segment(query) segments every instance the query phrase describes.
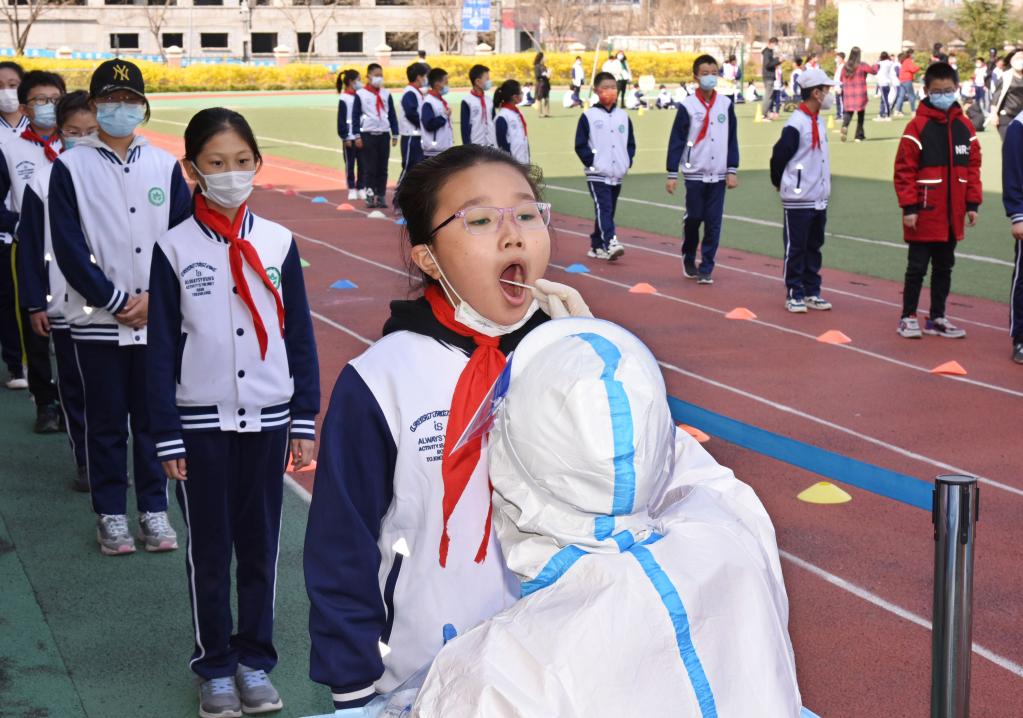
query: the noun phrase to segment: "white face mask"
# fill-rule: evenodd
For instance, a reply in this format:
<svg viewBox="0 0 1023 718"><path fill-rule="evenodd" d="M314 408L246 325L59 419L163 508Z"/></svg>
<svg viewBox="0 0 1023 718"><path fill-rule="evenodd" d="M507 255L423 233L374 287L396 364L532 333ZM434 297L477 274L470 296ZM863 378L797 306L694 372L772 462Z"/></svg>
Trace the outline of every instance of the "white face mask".
<svg viewBox="0 0 1023 718"><path fill-rule="evenodd" d="M18 110L20 106L17 93L17 89L4 89L0 91L0 111L7 113L12 113Z"/></svg>
<svg viewBox="0 0 1023 718"><path fill-rule="evenodd" d="M832 92L829 92L824 98L821 103L821 110L828 110L832 108L834 103L834 96Z"/></svg>
<svg viewBox="0 0 1023 718"><path fill-rule="evenodd" d="M432 251L426 246L426 251L430 254L441 276L440 285L449 301L455 308L454 317L456 321L472 330L489 337L496 337L510 334L525 325L540 307L535 297L522 319L511 325L502 325L492 321L483 316L461 297L447 278Z"/></svg>
<svg viewBox="0 0 1023 718"><path fill-rule="evenodd" d="M384 80L383 76L375 76L370 78L370 82L373 87L380 88L384 85Z"/></svg>
<svg viewBox="0 0 1023 718"><path fill-rule="evenodd" d="M1019 54L1014 55L1011 61L1011 68L1017 71L1023 70L1023 56Z"/></svg>
<svg viewBox="0 0 1023 718"><path fill-rule="evenodd" d="M193 162L195 171L203 181L203 194L210 200L222 207L232 209L241 206L253 191L255 171L232 171L206 175L201 173Z"/></svg>

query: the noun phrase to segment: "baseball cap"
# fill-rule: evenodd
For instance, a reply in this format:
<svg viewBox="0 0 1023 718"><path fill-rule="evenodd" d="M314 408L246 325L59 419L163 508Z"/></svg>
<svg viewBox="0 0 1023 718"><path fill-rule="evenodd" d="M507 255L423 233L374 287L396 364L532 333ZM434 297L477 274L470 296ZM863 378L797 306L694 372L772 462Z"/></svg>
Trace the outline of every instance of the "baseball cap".
<svg viewBox="0 0 1023 718"><path fill-rule="evenodd" d="M812 68L803 71L799 78L799 85L803 88L811 88L821 86L835 86L837 83L830 78L824 71L816 68Z"/></svg>
<svg viewBox="0 0 1023 718"><path fill-rule="evenodd" d="M145 96L145 85L141 71L137 65L122 59L113 59L104 62L97 67L92 76L90 83L90 94L93 99L120 90L126 90L143 97Z"/></svg>

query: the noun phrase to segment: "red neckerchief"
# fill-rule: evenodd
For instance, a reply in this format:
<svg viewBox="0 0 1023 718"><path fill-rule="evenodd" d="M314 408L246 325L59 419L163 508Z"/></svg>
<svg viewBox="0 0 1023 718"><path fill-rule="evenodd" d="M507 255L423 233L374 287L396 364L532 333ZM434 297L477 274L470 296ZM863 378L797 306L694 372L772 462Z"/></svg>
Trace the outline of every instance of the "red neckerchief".
<svg viewBox="0 0 1023 718"><path fill-rule="evenodd" d="M441 94L431 89L428 94L432 95L440 101L444 105L445 110L449 111L449 107L447 103L443 98Z"/></svg>
<svg viewBox="0 0 1023 718"><path fill-rule="evenodd" d="M708 132L710 118L711 112L711 108L716 99L716 90L711 92L711 96L709 101L704 101L701 89L696 91L695 95L705 110L705 114L701 128L694 144L699 144L706 136Z"/></svg>
<svg viewBox="0 0 1023 718"><path fill-rule="evenodd" d="M488 115L486 102L484 94L480 93L473 89L470 94L477 97L479 100L482 108L481 115L483 119L483 124L487 125L489 120Z"/></svg>
<svg viewBox="0 0 1023 718"><path fill-rule="evenodd" d="M526 122L521 112L517 106L513 103L509 102L502 103L502 108L509 109L517 114L522 124L524 134L528 137L528 131Z"/></svg>
<svg viewBox="0 0 1023 718"><path fill-rule="evenodd" d="M801 103L798 108L812 119L812 149L819 149L821 145L818 122L817 123L818 115L819 114L811 112L807 105L805 103Z"/></svg>
<svg viewBox="0 0 1023 718"><path fill-rule="evenodd" d="M243 269L243 260L250 266L273 296L276 304L279 328L283 337L285 314L281 298L277 290L269 279L256 250L250 242L239 237L239 231L246 213L246 207L244 203L239 207L233 222L229 222L227 218L209 207L204 197L200 194L195 197L194 213L197 220L224 238L229 243L229 260L232 279L238 290L238 294L250 312L261 354L261 359L265 360L268 343L268 336L262 319L254 303Z"/></svg>
<svg viewBox="0 0 1023 718"><path fill-rule="evenodd" d="M53 148L53 143L59 140L58 134L55 130L48 138L44 139L37 134L29 124L20 136L21 138L38 144L43 147L46 158L52 163L59 155L58 151Z"/></svg>
<svg viewBox="0 0 1023 718"><path fill-rule="evenodd" d="M379 117L382 117L385 110L385 106L380 94L380 89L371 85L366 87L367 91L374 95L376 99L376 109Z"/></svg>
<svg viewBox="0 0 1023 718"><path fill-rule="evenodd" d="M422 95L422 91L421 86L413 84L414 83L409 83L408 86L412 88L418 93L421 98Z"/></svg>
<svg viewBox="0 0 1023 718"><path fill-rule="evenodd" d="M443 515L443 528L439 550L440 566L446 566L449 545L448 522L470 479L479 462L482 448L482 437L477 437L462 447L454 456L450 453L494 383L505 368L506 358L499 348L500 337L490 337L474 332L455 320L453 307L448 302L440 286L432 285L426 289L425 296L431 307L434 316L441 325L461 336L472 338L477 347L470 357L457 382L451 403L445 436L445 448L442 460L442 473L444 492L442 507ZM480 563L486 558L492 519L492 505L489 500L483 538L475 558L475 563ZM488 488L492 495L492 484Z"/></svg>
<svg viewBox="0 0 1023 718"><path fill-rule="evenodd" d="M353 96L357 94L355 90L354 89L346 88L343 92L343 94L347 94Z"/></svg>

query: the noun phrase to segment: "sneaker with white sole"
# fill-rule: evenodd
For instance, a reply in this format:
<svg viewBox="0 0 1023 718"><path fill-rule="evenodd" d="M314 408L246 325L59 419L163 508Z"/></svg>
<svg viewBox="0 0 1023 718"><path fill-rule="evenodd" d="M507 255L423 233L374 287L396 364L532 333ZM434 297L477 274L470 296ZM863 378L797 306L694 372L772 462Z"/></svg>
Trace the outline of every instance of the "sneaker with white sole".
<svg viewBox="0 0 1023 718"><path fill-rule="evenodd" d="M949 322L943 316L935 319L928 318L923 329L923 333L933 336L942 336L948 338L963 338L967 335L965 330L957 327Z"/></svg>
<svg viewBox="0 0 1023 718"><path fill-rule="evenodd" d="M242 703L234 677L229 677L216 678L201 682L199 690L199 717L204 718L242 718Z"/></svg>
<svg viewBox="0 0 1023 718"><path fill-rule="evenodd" d="M905 338L916 339L922 338L922 334L916 314L900 319L897 331L899 335Z"/></svg>
<svg viewBox="0 0 1023 718"><path fill-rule="evenodd" d="M803 299L790 298L786 300L785 306L786 310L792 313L807 313L807 306Z"/></svg>
<svg viewBox="0 0 1023 718"><path fill-rule="evenodd" d="M697 284L704 285L713 285L714 281L711 275L704 273L699 273L697 280Z"/></svg>
<svg viewBox="0 0 1023 718"><path fill-rule="evenodd" d="M166 511L162 512L144 512L139 517L139 539L147 552L154 552L170 551L178 548L176 533L171 526Z"/></svg>
<svg viewBox="0 0 1023 718"><path fill-rule="evenodd" d="M1023 364L1023 342L1016 342L1013 347L1012 359L1015 363L1019 364Z"/></svg>
<svg viewBox="0 0 1023 718"><path fill-rule="evenodd" d="M684 256L683 261L683 276L688 279L696 279L699 273L696 264L695 259L685 258Z"/></svg>
<svg viewBox="0 0 1023 718"><path fill-rule="evenodd" d="M134 553L136 549L135 544L128 527L127 515L109 515L103 514L98 518L97 533L97 541L103 554L109 556L124 555Z"/></svg>
<svg viewBox="0 0 1023 718"><path fill-rule="evenodd" d="M591 248L587 253L587 257L604 260L609 260L610 256L608 252L602 248L597 248L595 249Z"/></svg>
<svg viewBox="0 0 1023 718"><path fill-rule="evenodd" d="M258 714L276 711L283 709L283 703L265 671L252 669L240 664L236 674L236 684L241 698L242 710L245 714Z"/></svg>
<svg viewBox="0 0 1023 718"><path fill-rule="evenodd" d="M28 382L26 378L26 373L24 368L10 370L8 379L5 383L6 388L12 390L23 390L28 388Z"/></svg>
<svg viewBox="0 0 1023 718"><path fill-rule="evenodd" d="M606 251L608 255L608 261L614 261L625 254L625 248L615 240L611 240Z"/></svg>
<svg viewBox="0 0 1023 718"><path fill-rule="evenodd" d="M816 296L812 296L806 297L804 301L808 308L820 311L827 311L832 309L832 304L818 295Z"/></svg>
<svg viewBox="0 0 1023 718"><path fill-rule="evenodd" d="M367 198L367 190L363 189L359 189L361 190L358 190L358 199L361 200L366 200Z"/></svg>

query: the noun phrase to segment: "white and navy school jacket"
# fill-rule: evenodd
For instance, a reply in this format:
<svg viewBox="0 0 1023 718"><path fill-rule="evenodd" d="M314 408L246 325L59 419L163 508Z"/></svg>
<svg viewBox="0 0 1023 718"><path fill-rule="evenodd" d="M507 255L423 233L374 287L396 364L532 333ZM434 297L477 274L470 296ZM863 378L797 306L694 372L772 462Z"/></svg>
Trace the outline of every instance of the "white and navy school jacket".
<svg viewBox="0 0 1023 718"><path fill-rule="evenodd" d="M357 134L376 134L389 133L395 136L399 134L398 122L392 97L386 88L380 88L379 94L384 106L383 110L378 107L375 94L363 87L356 92L353 108L353 123Z"/></svg>
<svg viewBox="0 0 1023 718"><path fill-rule="evenodd" d="M23 195L17 234L18 243L17 264L19 298L21 306L29 312L46 311L52 329L68 329L69 325L64 315L64 308L67 298L67 286L65 278L53 256L47 200L52 163L47 162L38 168Z"/></svg>
<svg viewBox="0 0 1023 718"><path fill-rule="evenodd" d="M309 513L304 559L306 584L310 600L311 679L330 687L338 709L365 704L376 693L392 690L429 662L443 646L446 625L462 633L512 604L520 595L516 578L506 569L496 534L491 530L487 557L478 565L474 559L481 542L490 501L486 449L449 521L450 544L446 569L439 564L443 492L441 465L448 415L456 383L474 347L471 340L444 329L436 322L424 298L414 302L395 302L382 339L346 366L338 377L322 427L316 482ZM539 312L525 327L501 339L501 350L508 354L522 337L547 317Z"/></svg>
<svg viewBox="0 0 1023 718"><path fill-rule="evenodd" d="M2 202L0 206L0 244L12 244L17 221L17 213L13 211L13 205L9 196L1 194ZM22 115L19 121L13 126L0 116L0 148L13 139L20 138L21 133L30 125L27 116Z"/></svg>
<svg viewBox="0 0 1023 718"><path fill-rule="evenodd" d="M39 143L19 137L7 141L0 150L0 196L10 196L10 210L16 216L21 212L22 198L25 190L38 168L50 165L51 161L46 156L43 146ZM61 143L58 139L52 146L55 151L60 152Z"/></svg>
<svg viewBox="0 0 1023 718"><path fill-rule="evenodd" d="M252 243L271 281L279 291L285 312L284 337L280 333L275 300L246 261L243 271L268 337L266 357L262 360L250 310L237 294L229 264L229 245L225 239L201 223L194 215L164 234L154 250L150 286L147 382L151 430L160 462L186 456L181 432L206 431L262 432L290 425L290 438L315 439L315 418L319 411L319 372L315 340L298 251L290 231L247 210L238 236Z"/></svg>
<svg viewBox="0 0 1023 718"><path fill-rule="evenodd" d="M526 129L519 113L505 107L498 110L495 123L497 146L510 154L519 162L523 164L530 164L530 153Z"/></svg>
<svg viewBox="0 0 1023 718"><path fill-rule="evenodd" d="M422 109L422 149L426 157L434 156L453 146L454 138L452 125L443 101L432 94L427 94Z"/></svg>
<svg viewBox="0 0 1023 718"><path fill-rule="evenodd" d="M1002 168L1003 206L1012 224L1023 222L1023 112L1008 125L1002 147Z"/></svg>
<svg viewBox="0 0 1023 718"><path fill-rule="evenodd" d="M343 141L350 141L356 139L357 135L354 123L354 111L355 93L343 92L339 96L337 124L337 131L339 139Z"/></svg>
<svg viewBox="0 0 1023 718"><path fill-rule="evenodd" d="M190 193L177 160L167 152L149 145L143 137L136 136L129 148L125 162L99 139L81 141L54 161L49 184L49 219L54 255L68 283L65 317L70 321L72 337L77 341L116 343L121 346L145 346L147 329L136 329L117 323L115 315L122 310L130 297L148 291L152 251L158 238L190 215Z"/></svg>
<svg viewBox="0 0 1023 718"><path fill-rule="evenodd" d="M494 120L494 110L492 97L485 94L479 95L471 91L468 96L462 100L460 114L460 128L462 145L474 144L493 147L497 147Z"/></svg>
<svg viewBox="0 0 1023 718"><path fill-rule="evenodd" d="M707 110L696 94L687 96L679 106L669 139L667 158L668 179L677 179L680 169L685 180L712 183L724 181L728 174L736 174L739 163L739 148L737 138L737 124L732 99L717 92L710 108L710 119L705 137L698 144L696 141L703 125Z"/></svg>
<svg viewBox="0 0 1023 718"><path fill-rule="evenodd" d="M587 181L616 185L620 184L631 167L636 147L632 123L626 111L616 106L609 109L598 103L584 112L578 121L575 143L575 152L584 165Z"/></svg>
<svg viewBox="0 0 1023 718"><path fill-rule="evenodd" d="M398 114L398 128L401 136L419 136L421 125L421 110L423 103L423 94L419 87L409 84L405 89L400 99L401 110Z"/></svg>
<svg viewBox="0 0 1023 718"><path fill-rule="evenodd" d="M818 113L817 119L820 147L812 148L813 117L798 109L792 115L784 127L780 138L774 146L770 163L771 183L779 189L783 207L789 209L807 209L826 210L830 194L830 169L827 131L825 118Z"/></svg>

